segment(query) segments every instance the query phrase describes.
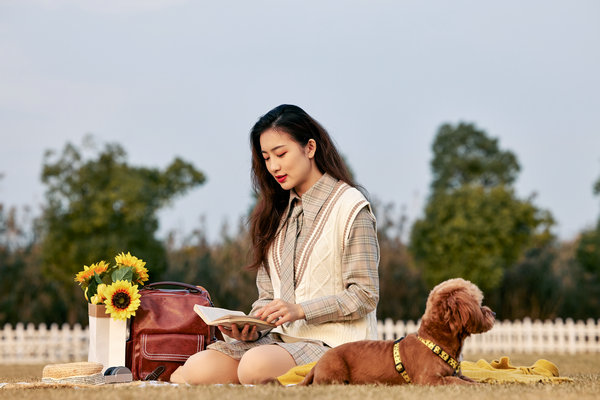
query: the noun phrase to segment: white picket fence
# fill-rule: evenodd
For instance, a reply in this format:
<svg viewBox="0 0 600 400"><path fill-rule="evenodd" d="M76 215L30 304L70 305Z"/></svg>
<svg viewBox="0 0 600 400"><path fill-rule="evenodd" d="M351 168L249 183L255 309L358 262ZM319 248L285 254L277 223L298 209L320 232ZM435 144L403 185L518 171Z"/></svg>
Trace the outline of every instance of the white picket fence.
<svg viewBox="0 0 600 400"><path fill-rule="evenodd" d="M575 322L571 319L560 319L543 321L526 318L521 321L496 321L492 330L485 333L470 336L465 342L463 352L467 354L472 353L501 353L505 354L518 353L566 353L570 354L583 353L595 353L600 352L600 319L596 321L592 319ZM378 321L378 331L379 339L387 340L396 339L418 330L418 323L411 321L405 322L388 319L384 322Z"/></svg>
<svg viewBox="0 0 600 400"><path fill-rule="evenodd" d="M13 328L10 324L6 324L0 332L0 363L7 364L23 364L83 361L87 360L88 346L88 330L77 323L72 327L64 323L60 328L58 324L52 324L49 329L45 324L41 324L37 327L31 323L26 325L19 323Z"/></svg>
<svg viewBox="0 0 600 400"><path fill-rule="evenodd" d="M600 320L574 321L572 319L548 321L532 321L527 318L522 321L497 321L493 329L487 333L470 336L465 343L464 353L500 353L509 355L513 353L600 353ZM26 325L19 323L14 328L8 323L0 332L0 364L69 362L86 360L88 349L88 330L77 324L71 328L68 324L61 325L53 324L48 328L44 323L37 326L30 324ZM379 339L388 340L398 338L417 331L419 322L407 321L393 321L389 319L384 322L378 321L378 331Z"/></svg>

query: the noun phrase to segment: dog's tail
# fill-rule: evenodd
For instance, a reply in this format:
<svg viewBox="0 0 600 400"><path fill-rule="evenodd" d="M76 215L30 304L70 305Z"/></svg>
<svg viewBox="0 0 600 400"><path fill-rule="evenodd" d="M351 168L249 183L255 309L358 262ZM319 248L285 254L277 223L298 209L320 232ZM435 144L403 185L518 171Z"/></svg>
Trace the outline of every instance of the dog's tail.
<svg viewBox="0 0 600 400"><path fill-rule="evenodd" d="M314 380L314 372L315 368L313 367L306 376L302 382L297 385L302 386L307 386L312 384Z"/></svg>

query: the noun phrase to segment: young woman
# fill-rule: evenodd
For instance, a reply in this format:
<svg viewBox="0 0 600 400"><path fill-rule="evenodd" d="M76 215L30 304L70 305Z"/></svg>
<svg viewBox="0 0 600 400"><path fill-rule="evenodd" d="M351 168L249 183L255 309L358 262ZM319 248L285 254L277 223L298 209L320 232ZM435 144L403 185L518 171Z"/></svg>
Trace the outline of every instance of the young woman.
<svg viewBox="0 0 600 400"><path fill-rule="evenodd" d="M240 331L234 324L231 330L218 327L230 340L211 344L206 350L194 355L170 377L172 382L195 384L218 383L254 384L282 375L294 366L316 361L327 349L349 341L377 338L375 311L379 296L378 270L379 254L375 218L368 202L355 186L346 166L325 129L298 106L280 105L261 117L251 130L252 164L252 179L259 198L249 222L254 254L250 268L257 271L258 300L253 304L251 314L278 325L274 330L260 332L248 324Z"/></svg>

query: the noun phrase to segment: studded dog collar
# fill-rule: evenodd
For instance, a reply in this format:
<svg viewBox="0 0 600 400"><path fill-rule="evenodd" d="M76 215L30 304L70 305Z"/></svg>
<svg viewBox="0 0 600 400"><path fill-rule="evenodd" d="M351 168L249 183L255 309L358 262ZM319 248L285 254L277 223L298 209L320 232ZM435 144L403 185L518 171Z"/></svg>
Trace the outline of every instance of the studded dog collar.
<svg viewBox="0 0 600 400"><path fill-rule="evenodd" d="M460 363L452 357L439 346L430 340L424 339L419 336L416 337L426 346L432 350L432 352L439 356L443 360L450 366L454 369L454 372L456 376L460 371Z"/></svg>
<svg viewBox="0 0 600 400"><path fill-rule="evenodd" d="M452 357L439 346L430 340L424 339L419 336L416 337L435 354L437 355L450 366L454 369L454 374L458 375L460 371L460 363ZM412 381L408 375L402 362L399 349L399 343L405 338L403 337L394 342L393 350L393 354L395 365L397 371L404 379L407 383L411 383Z"/></svg>
<svg viewBox="0 0 600 400"><path fill-rule="evenodd" d="M402 363L400 355L399 346L400 341L404 339L404 337L400 337L402 338L398 339L394 342L393 351L394 363L395 361L395 367L397 371L404 379L407 383L411 383L412 382Z"/></svg>

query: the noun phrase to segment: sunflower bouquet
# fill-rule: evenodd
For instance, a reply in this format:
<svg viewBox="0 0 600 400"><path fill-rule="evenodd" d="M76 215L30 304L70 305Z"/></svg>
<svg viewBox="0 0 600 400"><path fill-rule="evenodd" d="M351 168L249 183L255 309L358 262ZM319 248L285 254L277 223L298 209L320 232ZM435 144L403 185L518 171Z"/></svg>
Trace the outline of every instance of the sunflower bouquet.
<svg viewBox="0 0 600 400"><path fill-rule="evenodd" d="M142 285L149 279L148 271L145 267L146 263L129 253L120 253L115 258L115 264L111 265L103 261L98 262L89 266L84 266L84 270L77 273L74 280L79 283L84 292L85 297L88 302L95 305L105 305L107 314L111 314L111 318L125 320L134 314L140 304L140 295L138 291L138 285Z"/></svg>

